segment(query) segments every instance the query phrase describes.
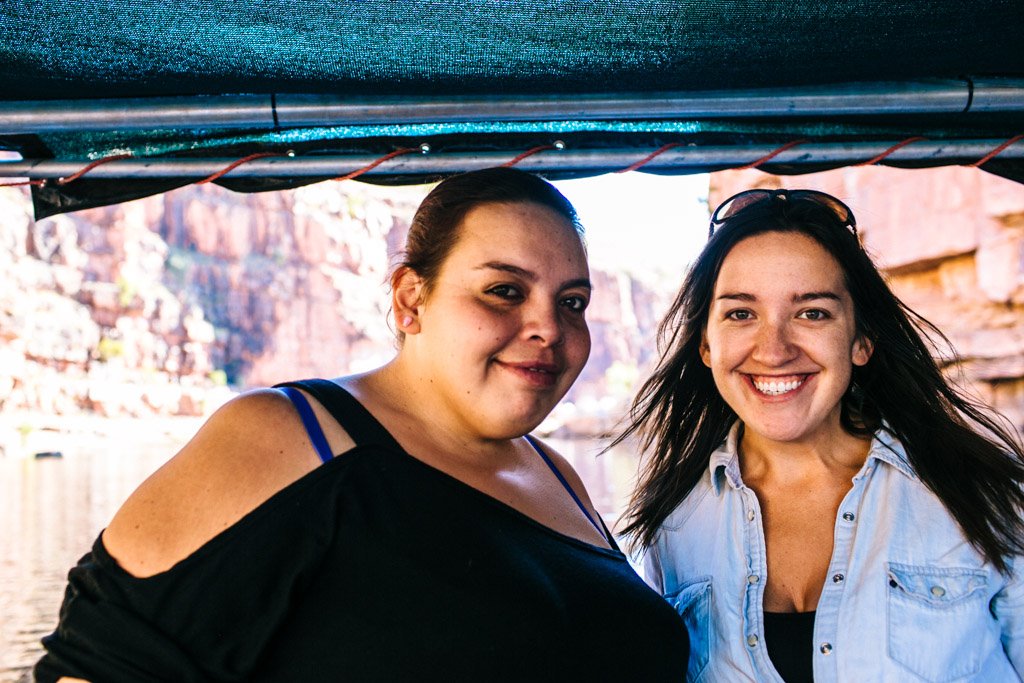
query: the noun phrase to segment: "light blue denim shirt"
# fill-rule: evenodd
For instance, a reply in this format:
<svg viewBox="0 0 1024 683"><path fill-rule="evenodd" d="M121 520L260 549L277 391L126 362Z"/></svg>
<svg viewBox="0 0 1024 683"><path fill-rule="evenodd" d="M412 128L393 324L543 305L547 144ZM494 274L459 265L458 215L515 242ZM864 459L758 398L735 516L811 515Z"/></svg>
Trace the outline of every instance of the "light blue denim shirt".
<svg viewBox="0 0 1024 683"><path fill-rule="evenodd" d="M972 547L938 498L922 484L910 466L901 444L881 430L872 441L869 455L840 506L835 523L833 553L817 608L814 626L813 669L815 683L862 681L1019 681L1024 669L1024 586L1016 571L1005 577ZM666 520L642 559L645 577L682 614L691 638L688 681L781 681L770 660L765 645L762 604L767 568L761 510L755 493L742 483L736 445L738 430L735 426L726 442L710 459L708 474Z"/></svg>

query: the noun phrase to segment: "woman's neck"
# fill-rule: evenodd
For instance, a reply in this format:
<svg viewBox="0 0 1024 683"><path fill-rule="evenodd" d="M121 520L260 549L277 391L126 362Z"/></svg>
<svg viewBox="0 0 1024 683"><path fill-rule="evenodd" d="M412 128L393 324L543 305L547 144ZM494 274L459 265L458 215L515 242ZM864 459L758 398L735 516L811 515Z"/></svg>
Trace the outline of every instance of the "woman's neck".
<svg viewBox="0 0 1024 683"><path fill-rule="evenodd" d="M418 456L432 452L442 459L465 461L462 466L476 467L486 469L514 467L521 448L510 439L489 439L474 433L447 410L432 389L432 383L418 372L418 367L400 355L385 366L353 378L346 386L380 419L407 451Z"/></svg>
<svg viewBox="0 0 1024 683"><path fill-rule="evenodd" d="M742 427L738 446L741 470L744 480L788 480L813 476L833 476L852 477L863 465L870 449L870 438L850 434L837 425L836 428L803 440L782 442L768 439Z"/></svg>

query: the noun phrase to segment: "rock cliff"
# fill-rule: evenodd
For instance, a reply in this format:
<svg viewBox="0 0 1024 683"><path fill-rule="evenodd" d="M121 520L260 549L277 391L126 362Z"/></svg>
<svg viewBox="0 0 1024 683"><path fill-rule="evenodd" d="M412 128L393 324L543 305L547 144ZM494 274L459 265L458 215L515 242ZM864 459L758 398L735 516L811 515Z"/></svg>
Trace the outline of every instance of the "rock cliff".
<svg viewBox="0 0 1024 683"><path fill-rule="evenodd" d="M194 186L135 202L32 221L27 191L0 189L0 354L0 416L24 412L61 416L92 413L108 416L202 415L221 403L232 391L304 376L331 376L368 369L385 361L394 353L394 338L388 324L387 275L424 188L382 188L356 183L324 183L288 192L244 195L209 186ZM654 329L671 292L658 292L621 272L593 272L597 292L588 315L594 338L592 358L575 388L545 428L564 434L602 431L623 414L636 380L655 352Z"/></svg>

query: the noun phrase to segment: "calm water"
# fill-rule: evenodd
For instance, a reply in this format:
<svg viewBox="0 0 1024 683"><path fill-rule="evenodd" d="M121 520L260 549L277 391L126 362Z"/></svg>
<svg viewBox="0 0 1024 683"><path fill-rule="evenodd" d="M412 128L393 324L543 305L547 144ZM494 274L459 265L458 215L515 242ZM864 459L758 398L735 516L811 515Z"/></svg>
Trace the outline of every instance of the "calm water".
<svg viewBox="0 0 1024 683"><path fill-rule="evenodd" d="M107 436L76 437L74 443L62 443L63 459L0 458L0 567L0 683L18 683L29 680L29 670L41 653L40 638L54 628L68 570L91 546L95 538L131 491L184 443L193 430L190 424L188 430L178 429L176 433L141 427ZM550 444L573 462L597 506L610 524L622 508L636 471L633 456L624 449L596 457L594 443L550 440Z"/></svg>

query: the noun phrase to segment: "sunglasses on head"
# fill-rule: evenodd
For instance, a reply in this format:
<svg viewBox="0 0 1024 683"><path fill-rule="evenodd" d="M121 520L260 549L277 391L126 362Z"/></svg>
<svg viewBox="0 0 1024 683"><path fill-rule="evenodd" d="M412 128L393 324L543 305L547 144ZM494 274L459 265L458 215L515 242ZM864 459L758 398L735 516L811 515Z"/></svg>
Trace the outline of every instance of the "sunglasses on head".
<svg viewBox="0 0 1024 683"><path fill-rule="evenodd" d="M759 189L751 189L735 194L721 203L711 217L709 228L709 238L731 218L749 207L768 202L811 202L831 211L841 223L857 237L856 221L852 210L840 200L826 193L815 190Z"/></svg>

